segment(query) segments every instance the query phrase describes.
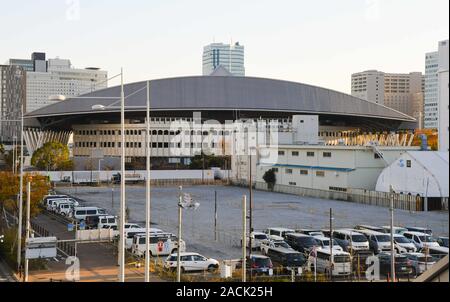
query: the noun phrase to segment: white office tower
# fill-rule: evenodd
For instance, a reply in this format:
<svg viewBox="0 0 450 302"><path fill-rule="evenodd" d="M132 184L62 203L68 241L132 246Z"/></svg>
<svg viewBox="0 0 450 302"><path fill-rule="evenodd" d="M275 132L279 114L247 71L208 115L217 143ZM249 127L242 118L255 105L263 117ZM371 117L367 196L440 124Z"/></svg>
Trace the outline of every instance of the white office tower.
<svg viewBox="0 0 450 302"><path fill-rule="evenodd" d="M217 68L221 67L227 70L231 75L236 76L245 76L244 53L244 46L240 45L238 41L234 45L219 43L213 43L208 45L204 47L203 54L203 75L207 76L212 74Z"/></svg>
<svg viewBox="0 0 450 302"><path fill-rule="evenodd" d="M421 72L401 73L386 73L375 70L363 71L365 72L356 73L352 75L352 95L359 98L375 103L386 106L411 116L418 120L418 126L422 126L423 112L423 96L425 79Z"/></svg>
<svg viewBox="0 0 450 302"><path fill-rule="evenodd" d="M48 59L46 71L27 72L27 111L30 112L54 103L56 101L64 100L64 98L72 97L100 89L107 88L107 72L96 68L76 69L71 66L70 60L54 59Z"/></svg>
<svg viewBox="0 0 450 302"><path fill-rule="evenodd" d="M439 110L438 108L439 116L438 121L439 129L438 127L439 143L439 151L445 152L449 152L449 57L448 40L440 42L439 49L439 59L438 82L438 98Z"/></svg>
<svg viewBox="0 0 450 302"><path fill-rule="evenodd" d="M424 122L425 128L431 129L439 127L439 70L443 69L439 66L447 61L447 67L448 65L448 46L449 40L439 42L439 50L438 51L427 53L425 57L425 86L424 109Z"/></svg>

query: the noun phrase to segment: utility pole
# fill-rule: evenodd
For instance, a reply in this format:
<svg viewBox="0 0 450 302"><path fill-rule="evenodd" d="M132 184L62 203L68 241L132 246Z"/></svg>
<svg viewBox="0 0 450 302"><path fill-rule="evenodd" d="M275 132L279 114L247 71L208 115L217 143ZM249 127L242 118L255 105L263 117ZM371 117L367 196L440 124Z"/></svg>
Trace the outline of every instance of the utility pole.
<svg viewBox="0 0 450 302"><path fill-rule="evenodd" d="M217 200L217 191L215 191L215 208L214 213L215 211L214 216L214 226L215 241L217 241L217 223L218 217Z"/></svg>
<svg viewBox="0 0 450 302"><path fill-rule="evenodd" d="M151 173L150 168L151 170L150 160L151 156L150 143L150 88L149 81L147 81L147 96L146 131L146 167L147 171L146 182L146 237L145 270L145 282L150 282L150 251L149 253L150 245L150 230L151 224L150 219L151 221L150 211L151 199L150 188L151 184L150 181Z"/></svg>
<svg viewBox="0 0 450 302"><path fill-rule="evenodd" d="M177 282L181 282L181 253L180 249L181 245L182 227L182 186L179 187L180 193L179 192L178 212L178 237L177 256Z"/></svg>
<svg viewBox="0 0 450 302"><path fill-rule="evenodd" d="M242 201L242 221L243 225L242 240L242 258L243 256L242 263L242 282L246 282L246 261L247 253L246 251L247 241L247 197L248 196L244 195Z"/></svg>
<svg viewBox="0 0 450 302"><path fill-rule="evenodd" d="M19 142L20 144L20 173L19 196L19 201L18 234L17 257L17 270L20 271L21 264L21 260L22 246L21 247L22 239L22 225L23 203L23 163L24 165L23 156L24 152L23 151L23 132L24 122L23 113L24 115L23 107L23 103L21 106L21 133Z"/></svg>
<svg viewBox="0 0 450 302"><path fill-rule="evenodd" d="M333 215L332 208L330 208L330 222L329 220L330 226L330 260L331 258L330 265L330 281L332 281L333 277L333 268L334 264L333 253Z"/></svg>
<svg viewBox="0 0 450 302"><path fill-rule="evenodd" d="M249 161L249 197L250 201L249 210L249 255L251 255L252 249L252 238L251 234L253 231L253 197L252 178L252 155L250 150Z"/></svg>
<svg viewBox="0 0 450 302"><path fill-rule="evenodd" d="M125 102L123 82L123 69L121 69L121 189L120 212L120 223L119 230L120 232L118 248L119 268L119 282L125 282L125 254L124 256L125 248L125 240L124 236L125 230L125 158L126 154L125 143Z"/></svg>
<svg viewBox="0 0 450 302"><path fill-rule="evenodd" d="M27 241L30 237L30 231L31 227L30 222L30 214L31 194L31 183L32 179L30 176L27 183L27 205L26 216L27 214L26 223L26 239ZM25 260L25 267L24 282L28 282L28 275L29 261L26 257Z"/></svg>
<svg viewBox="0 0 450 302"><path fill-rule="evenodd" d="M394 201L393 188L391 184L390 189L390 235L391 259L391 276L392 282L395 282L396 278L395 269L395 260L394 239L394 229L393 231L394 223Z"/></svg>

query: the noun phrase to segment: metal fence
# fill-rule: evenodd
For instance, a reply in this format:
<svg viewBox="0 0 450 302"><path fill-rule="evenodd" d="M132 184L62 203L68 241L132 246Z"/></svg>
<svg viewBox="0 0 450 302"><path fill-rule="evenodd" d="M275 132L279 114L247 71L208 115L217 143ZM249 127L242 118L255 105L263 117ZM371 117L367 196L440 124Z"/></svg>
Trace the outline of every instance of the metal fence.
<svg viewBox="0 0 450 302"><path fill-rule="evenodd" d="M294 186L280 185L275 185L273 191L276 192L325 199L337 200L384 207L390 207L390 193L358 189L349 189L345 192L338 192L316 189L298 187ZM412 211L424 211L424 201L422 197L395 193L393 193L394 204L394 208L397 209ZM443 210L448 211L448 198L439 199L439 204L433 204L433 210ZM262 182L256 182L256 189L261 190L269 191L267 184ZM430 202L428 206L430 209Z"/></svg>

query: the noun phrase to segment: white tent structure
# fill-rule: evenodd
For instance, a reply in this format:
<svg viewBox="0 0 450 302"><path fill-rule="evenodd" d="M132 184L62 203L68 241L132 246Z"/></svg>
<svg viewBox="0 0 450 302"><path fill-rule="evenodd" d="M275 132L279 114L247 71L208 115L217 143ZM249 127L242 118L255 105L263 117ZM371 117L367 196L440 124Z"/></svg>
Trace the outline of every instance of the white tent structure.
<svg viewBox="0 0 450 302"><path fill-rule="evenodd" d="M419 151L407 151L389 166L383 170L378 179L376 187L376 191L389 192L391 184L396 193L408 194L416 196L435 198L442 198L449 197L449 152Z"/></svg>

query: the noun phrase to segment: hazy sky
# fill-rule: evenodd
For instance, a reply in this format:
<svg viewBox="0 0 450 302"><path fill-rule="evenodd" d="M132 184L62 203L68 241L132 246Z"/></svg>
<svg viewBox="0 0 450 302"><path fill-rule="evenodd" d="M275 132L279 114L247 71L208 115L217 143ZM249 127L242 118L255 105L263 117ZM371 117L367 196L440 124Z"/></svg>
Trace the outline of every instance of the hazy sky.
<svg viewBox="0 0 450 302"><path fill-rule="evenodd" d="M246 72L248 76L265 77L303 82L350 93L350 73L371 69L376 69L388 72L424 71L424 53L436 50L438 41L449 38L449 0L223 0L130 0L126 1L110 0L0 0L0 64L11 58L28 58L33 51L47 52L47 57L69 58L75 67L97 66L109 71L110 75L117 74L123 65L126 82L175 76L200 75L202 71L202 49L205 44L215 41L220 42L238 41L245 46Z"/></svg>

